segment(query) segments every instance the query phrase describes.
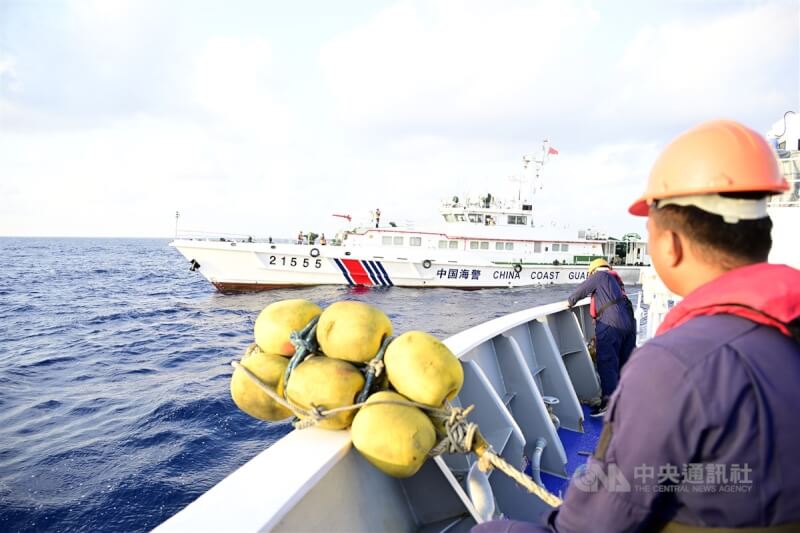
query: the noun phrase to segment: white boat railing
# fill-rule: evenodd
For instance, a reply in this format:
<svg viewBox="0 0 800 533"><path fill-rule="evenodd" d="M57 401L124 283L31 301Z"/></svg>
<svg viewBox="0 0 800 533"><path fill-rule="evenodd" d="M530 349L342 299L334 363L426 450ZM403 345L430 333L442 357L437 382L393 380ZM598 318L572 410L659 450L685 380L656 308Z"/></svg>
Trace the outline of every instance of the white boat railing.
<svg viewBox="0 0 800 533"><path fill-rule="evenodd" d="M523 490L501 472L493 471L485 477L485 489L476 492L470 481L475 459L464 455L445 455L426 462L418 473L407 479L394 479L378 471L352 449L349 432L311 429L291 432L209 490L198 499L155 529L159 532L208 531L467 531L475 524L493 515L532 520L547 507L541 500ZM586 299L570 310L564 301L499 317L448 338L444 342L462 361L465 378L461 393L453 402L455 406L476 405L470 416L497 453L511 464L522 468L527 458L533 457L536 442L544 439L546 446L541 454L541 471L566 478L566 454L557 429L583 432L583 412L580 404L599 396L599 381L585 343L594 333ZM486 501L497 503L486 516Z"/></svg>
<svg viewBox="0 0 800 533"><path fill-rule="evenodd" d="M790 186L789 190L780 195L773 196L769 200L770 207L800 207L800 152L794 151L789 153L791 155L779 159L779 163L782 171Z"/></svg>

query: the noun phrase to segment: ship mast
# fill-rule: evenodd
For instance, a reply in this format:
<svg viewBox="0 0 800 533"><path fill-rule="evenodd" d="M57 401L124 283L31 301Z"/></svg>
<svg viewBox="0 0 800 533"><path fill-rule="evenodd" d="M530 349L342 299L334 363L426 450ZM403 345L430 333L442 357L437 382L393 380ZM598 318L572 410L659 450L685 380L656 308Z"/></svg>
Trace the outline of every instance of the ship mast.
<svg viewBox="0 0 800 533"><path fill-rule="evenodd" d="M538 183L540 191L542 187L539 181L541 172L545 163L549 162L549 157L551 153L557 153L556 151L550 148L548 139L543 139L540 153L534 154L525 154L522 158L524 171L527 170L529 165L533 164L535 175L531 185L531 225L533 228L533 206L536 189Z"/></svg>

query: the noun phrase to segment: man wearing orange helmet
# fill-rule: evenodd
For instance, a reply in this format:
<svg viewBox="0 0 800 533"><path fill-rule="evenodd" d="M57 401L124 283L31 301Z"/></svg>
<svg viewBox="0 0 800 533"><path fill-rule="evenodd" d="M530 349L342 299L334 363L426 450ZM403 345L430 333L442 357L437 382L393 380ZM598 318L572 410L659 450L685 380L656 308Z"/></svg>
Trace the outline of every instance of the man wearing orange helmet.
<svg viewBox="0 0 800 533"><path fill-rule="evenodd" d="M541 526L511 522L493 522L474 528L480 531L706 531L800 531L800 461L795 460L800 437L797 408L800 404L800 270L765 262L771 246L771 222L766 210L766 197L789 188L771 150L761 135L731 120L705 123L679 136L664 150L652 169L645 194L630 207L631 214L648 217L648 246L654 267L666 286L684 299L669 312L654 338L633 353L612 396L599 444L580 475L573 478L563 505L550 513Z"/></svg>

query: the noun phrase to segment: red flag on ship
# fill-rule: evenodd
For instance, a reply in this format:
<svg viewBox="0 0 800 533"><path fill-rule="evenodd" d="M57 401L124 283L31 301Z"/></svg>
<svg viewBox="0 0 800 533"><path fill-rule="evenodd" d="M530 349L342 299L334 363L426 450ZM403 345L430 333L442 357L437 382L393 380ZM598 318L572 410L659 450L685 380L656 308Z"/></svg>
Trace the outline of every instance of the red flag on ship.
<svg viewBox="0 0 800 533"><path fill-rule="evenodd" d="M552 147L548 147L547 155L558 155L558 150Z"/></svg>

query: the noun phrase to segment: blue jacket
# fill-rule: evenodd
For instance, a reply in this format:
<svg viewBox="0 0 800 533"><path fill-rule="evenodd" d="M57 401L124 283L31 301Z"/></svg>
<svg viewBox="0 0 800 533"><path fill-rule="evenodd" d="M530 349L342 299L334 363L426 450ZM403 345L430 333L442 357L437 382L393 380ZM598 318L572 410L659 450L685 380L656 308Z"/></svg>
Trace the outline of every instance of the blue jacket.
<svg viewBox="0 0 800 533"><path fill-rule="evenodd" d="M635 352L623 371L619 386L612 399L606 418L610 439L605 447L602 442L588 464L607 474L612 463L630 485L630 490L609 491L600 483L595 492L582 491L579 483L572 482L563 505L549 515L547 531L648 531L648 525L671 520L685 524L724 527L766 526L800 521L800 461L797 456L800 439L800 344L775 329L730 314L698 317L657 337ZM663 487L677 482L688 490L664 491ZM689 481L697 478L699 468L702 484ZM616 483L616 489L624 489L624 483Z"/></svg>
<svg viewBox="0 0 800 533"><path fill-rule="evenodd" d="M573 306L580 300L593 294L595 299L595 304L598 310L610 303L623 297L624 295L617 279L606 271L600 270L589 277L573 290L568 299L569 305ZM635 324L626 309L624 303L620 302L608 306L597 319L597 323L601 328L605 325L628 331L635 329Z"/></svg>

